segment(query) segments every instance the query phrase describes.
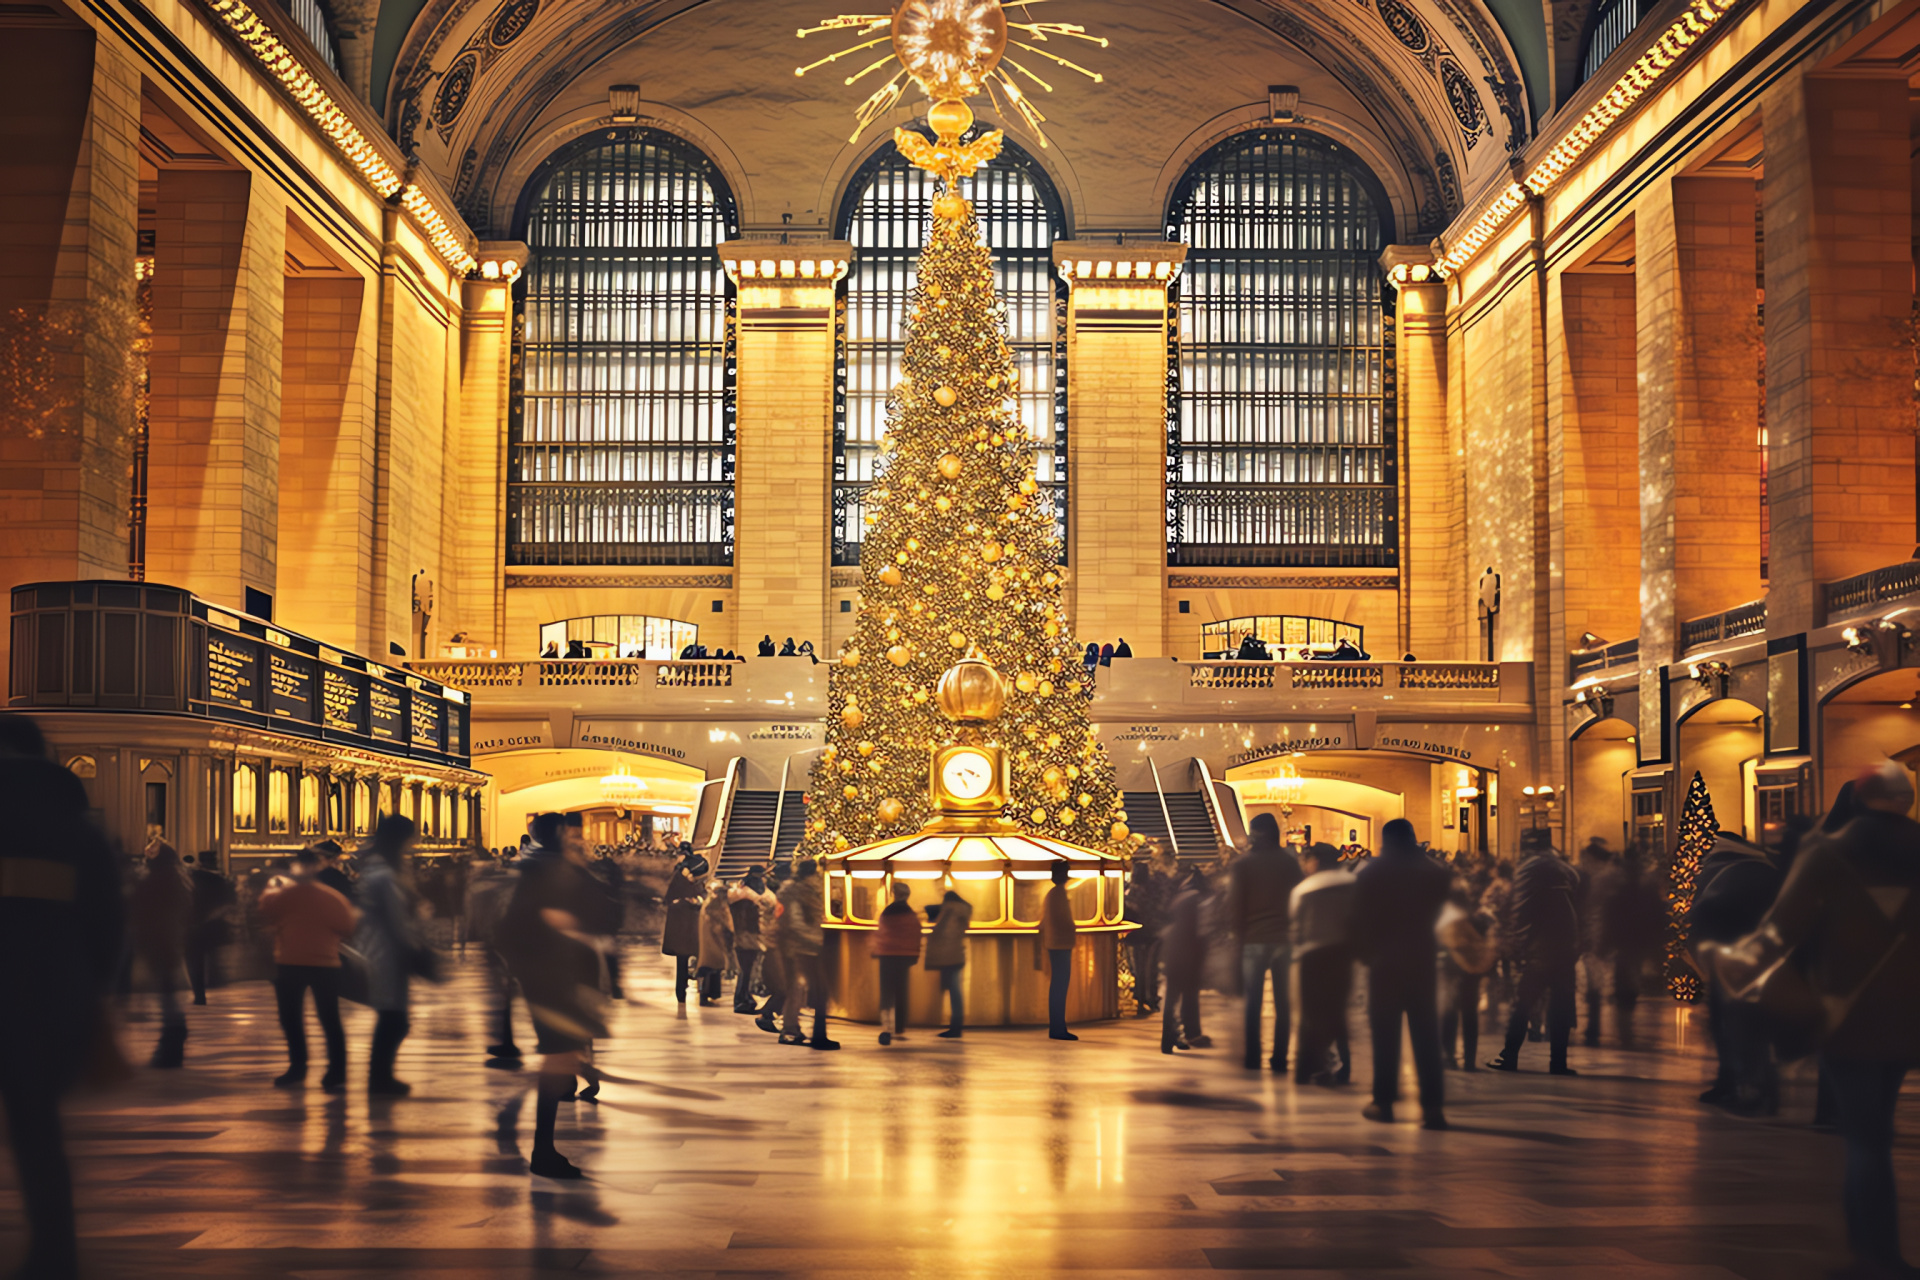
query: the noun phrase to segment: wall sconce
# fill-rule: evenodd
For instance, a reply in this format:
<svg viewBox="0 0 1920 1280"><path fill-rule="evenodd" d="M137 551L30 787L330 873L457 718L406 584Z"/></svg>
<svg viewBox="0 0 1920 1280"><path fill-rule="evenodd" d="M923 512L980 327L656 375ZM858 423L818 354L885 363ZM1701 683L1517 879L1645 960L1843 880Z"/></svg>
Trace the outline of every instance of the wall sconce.
<svg viewBox="0 0 1920 1280"><path fill-rule="evenodd" d="M1873 636L1860 626L1849 626L1842 631L1842 638L1846 648L1851 652L1858 654L1870 653L1873 649Z"/></svg>
<svg viewBox="0 0 1920 1280"><path fill-rule="evenodd" d="M1597 719L1611 718L1614 710L1614 695L1602 685L1595 685L1576 691L1574 698L1574 703L1591 714Z"/></svg>
<svg viewBox="0 0 1920 1280"><path fill-rule="evenodd" d="M1726 696L1730 665L1722 660L1709 660L1688 664L1688 677L1708 691L1710 697L1721 698Z"/></svg>
<svg viewBox="0 0 1920 1280"><path fill-rule="evenodd" d="M636 84L617 84L608 86L608 101L612 123L631 124L638 120L641 94L640 86Z"/></svg>

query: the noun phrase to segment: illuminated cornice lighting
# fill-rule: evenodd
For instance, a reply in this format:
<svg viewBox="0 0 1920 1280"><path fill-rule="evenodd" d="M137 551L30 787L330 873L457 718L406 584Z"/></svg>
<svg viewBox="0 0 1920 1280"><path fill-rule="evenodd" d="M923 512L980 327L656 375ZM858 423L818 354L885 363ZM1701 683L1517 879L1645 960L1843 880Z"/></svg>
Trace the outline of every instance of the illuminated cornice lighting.
<svg viewBox="0 0 1920 1280"><path fill-rule="evenodd" d="M1580 157L1638 102L1685 53L1738 4L1740 0L1696 0L1615 83L1610 91L1584 113L1549 152L1520 182L1510 184L1450 246L1436 267L1443 278L1457 273L1528 198L1542 196L1579 161Z"/></svg>
<svg viewBox="0 0 1920 1280"><path fill-rule="evenodd" d="M272 75L383 201L398 198L403 208L412 215L442 259L456 271L465 274L477 265L464 240L418 185L404 179L373 142L306 69L299 58L243 0L208 0L209 8Z"/></svg>
<svg viewBox="0 0 1920 1280"><path fill-rule="evenodd" d="M1400 263L1391 268L1388 274L1390 282L1397 286L1426 283L1436 280L1438 276L1434 267L1425 263Z"/></svg>
<svg viewBox="0 0 1920 1280"><path fill-rule="evenodd" d="M844 279L850 264L846 259L784 258L758 258L743 257L723 259L728 277L736 284L742 281L784 281L799 280L831 284Z"/></svg>
<svg viewBox="0 0 1920 1280"><path fill-rule="evenodd" d="M1147 285L1165 287L1179 276L1187 246L1178 244L1093 245L1081 242L1058 242L1053 247L1054 266L1061 278L1071 287L1086 285L1140 286Z"/></svg>

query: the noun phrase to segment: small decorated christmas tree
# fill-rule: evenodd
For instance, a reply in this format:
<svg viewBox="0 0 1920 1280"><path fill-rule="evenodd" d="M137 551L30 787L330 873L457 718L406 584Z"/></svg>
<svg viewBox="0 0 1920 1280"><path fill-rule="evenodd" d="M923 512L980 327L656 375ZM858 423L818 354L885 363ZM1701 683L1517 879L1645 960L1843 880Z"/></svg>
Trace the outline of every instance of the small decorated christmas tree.
<svg viewBox="0 0 1920 1280"><path fill-rule="evenodd" d="M1712 848L1718 828L1710 794L1700 773L1696 771L1690 782L1682 813L1678 845L1669 873L1666 969L1669 988L1676 999L1689 1004L1698 1000L1702 981L1688 959L1689 916L1694 901L1700 865Z"/></svg>
<svg viewBox="0 0 1920 1280"><path fill-rule="evenodd" d="M930 750L954 734L932 697L941 674L958 659L975 653L1001 671L1013 687L996 729L1011 758L1011 818L1030 830L1116 852L1131 845L1111 765L1089 724L1087 679L1066 613L1052 505L1038 496L1032 440L1013 406L1017 379L987 247L971 204L957 190L957 177L998 150L997 132L964 146L957 141L972 116L960 103L940 103L930 112L939 143L903 131L896 137L911 159L942 174L908 316L903 378L890 399L882 466L866 496L861 613L831 681L825 750L812 773L804 853L814 856L915 830L927 820Z"/></svg>

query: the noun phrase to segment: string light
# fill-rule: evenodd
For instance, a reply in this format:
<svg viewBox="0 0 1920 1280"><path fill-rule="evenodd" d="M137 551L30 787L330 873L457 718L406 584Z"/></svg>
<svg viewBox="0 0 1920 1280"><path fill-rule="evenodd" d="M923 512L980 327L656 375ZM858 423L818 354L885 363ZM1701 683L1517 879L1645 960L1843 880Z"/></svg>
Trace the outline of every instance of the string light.
<svg viewBox="0 0 1920 1280"><path fill-rule="evenodd" d="M210 9L274 77L383 201L399 196L402 207L412 214L438 255L456 271L465 274L478 265L463 235L444 217L418 185L405 180L373 142L308 71L299 58L243 0L210 0Z"/></svg>
<svg viewBox="0 0 1920 1280"><path fill-rule="evenodd" d="M1611 126L1631 109L1697 41L1738 4L1740 0L1697 0L1675 20L1647 52L1618 79L1608 93L1583 114L1520 183L1510 184L1449 248L1436 266L1442 277L1454 275L1472 259L1512 213L1530 197L1543 196Z"/></svg>

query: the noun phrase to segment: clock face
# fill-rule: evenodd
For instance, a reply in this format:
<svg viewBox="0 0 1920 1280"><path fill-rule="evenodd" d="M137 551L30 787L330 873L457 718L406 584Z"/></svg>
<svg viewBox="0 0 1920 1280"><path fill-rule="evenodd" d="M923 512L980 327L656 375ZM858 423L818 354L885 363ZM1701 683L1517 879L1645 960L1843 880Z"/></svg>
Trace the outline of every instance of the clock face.
<svg viewBox="0 0 1920 1280"><path fill-rule="evenodd" d="M995 781L993 762L985 754L972 751L960 751L949 755L941 765L941 782L944 788L957 799L969 801L980 799L990 791Z"/></svg>

